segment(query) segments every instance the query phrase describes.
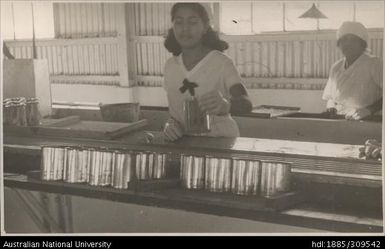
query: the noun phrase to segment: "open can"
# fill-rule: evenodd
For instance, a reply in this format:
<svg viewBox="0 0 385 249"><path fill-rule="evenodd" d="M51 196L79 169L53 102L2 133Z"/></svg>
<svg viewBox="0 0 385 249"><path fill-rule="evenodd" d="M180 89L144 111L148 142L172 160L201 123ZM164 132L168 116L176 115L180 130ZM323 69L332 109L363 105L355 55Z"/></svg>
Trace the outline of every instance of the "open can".
<svg viewBox="0 0 385 249"><path fill-rule="evenodd" d="M183 105L184 117L185 129L185 133L189 135L197 135L204 134L208 133L211 129L211 126L210 117L208 113L200 109L198 101L196 97L192 96L190 97L184 101Z"/></svg>

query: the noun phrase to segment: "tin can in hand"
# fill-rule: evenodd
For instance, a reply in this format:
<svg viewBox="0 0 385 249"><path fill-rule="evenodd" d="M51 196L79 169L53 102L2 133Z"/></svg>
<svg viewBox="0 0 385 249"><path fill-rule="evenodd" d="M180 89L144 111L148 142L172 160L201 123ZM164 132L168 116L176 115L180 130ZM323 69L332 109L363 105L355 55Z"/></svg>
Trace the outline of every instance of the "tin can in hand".
<svg viewBox="0 0 385 249"><path fill-rule="evenodd" d="M190 97L184 101L183 107L184 113L185 133L189 135L197 135L204 134L209 132L211 128L210 117L208 113L203 111L200 109L198 101L196 97Z"/></svg>

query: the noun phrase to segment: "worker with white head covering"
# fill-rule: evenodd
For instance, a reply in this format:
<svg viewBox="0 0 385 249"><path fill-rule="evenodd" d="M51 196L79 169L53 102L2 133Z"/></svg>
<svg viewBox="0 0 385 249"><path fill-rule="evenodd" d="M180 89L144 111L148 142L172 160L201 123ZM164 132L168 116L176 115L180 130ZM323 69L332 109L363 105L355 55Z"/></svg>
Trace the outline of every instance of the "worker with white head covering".
<svg viewBox="0 0 385 249"><path fill-rule="evenodd" d="M338 114L345 115L346 119L353 120L359 120L369 117L376 112L382 109L382 99L383 71L382 60L367 53L368 34L366 28L360 22L344 22L337 32L337 45L344 57L336 62L331 68L328 81L324 90L322 98L327 101L327 114Z"/></svg>

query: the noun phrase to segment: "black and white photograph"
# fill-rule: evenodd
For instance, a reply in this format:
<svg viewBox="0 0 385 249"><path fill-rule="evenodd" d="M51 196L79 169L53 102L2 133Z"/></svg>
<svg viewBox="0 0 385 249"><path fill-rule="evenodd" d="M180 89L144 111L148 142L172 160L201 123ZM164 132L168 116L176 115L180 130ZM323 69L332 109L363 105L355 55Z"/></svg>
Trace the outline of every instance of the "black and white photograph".
<svg viewBox="0 0 385 249"><path fill-rule="evenodd" d="M336 235L384 235L383 138L383 106L384 0L216 1L52 1L1 1L1 106L0 110L1 212L1 235L218 235L288 236ZM73 241L66 244L38 245L45 247L85 247L91 245ZM338 248L326 243L313 248ZM99 241L98 248L111 248Z"/></svg>

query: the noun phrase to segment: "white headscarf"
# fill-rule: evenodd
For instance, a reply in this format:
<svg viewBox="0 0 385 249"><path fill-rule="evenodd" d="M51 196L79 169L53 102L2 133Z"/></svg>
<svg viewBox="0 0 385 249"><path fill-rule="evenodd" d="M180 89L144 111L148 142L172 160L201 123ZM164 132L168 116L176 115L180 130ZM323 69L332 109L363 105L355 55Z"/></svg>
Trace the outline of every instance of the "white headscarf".
<svg viewBox="0 0 385 249"><path fill-rule="evenodd" d="M368 33L366 28L362 23L356 22L346 21L348 22L344 22L338 30L337 33L337 41L343 37L343 36L348 34L352 34L360 38L366 42L367 44L368 42Z"/></svg>

